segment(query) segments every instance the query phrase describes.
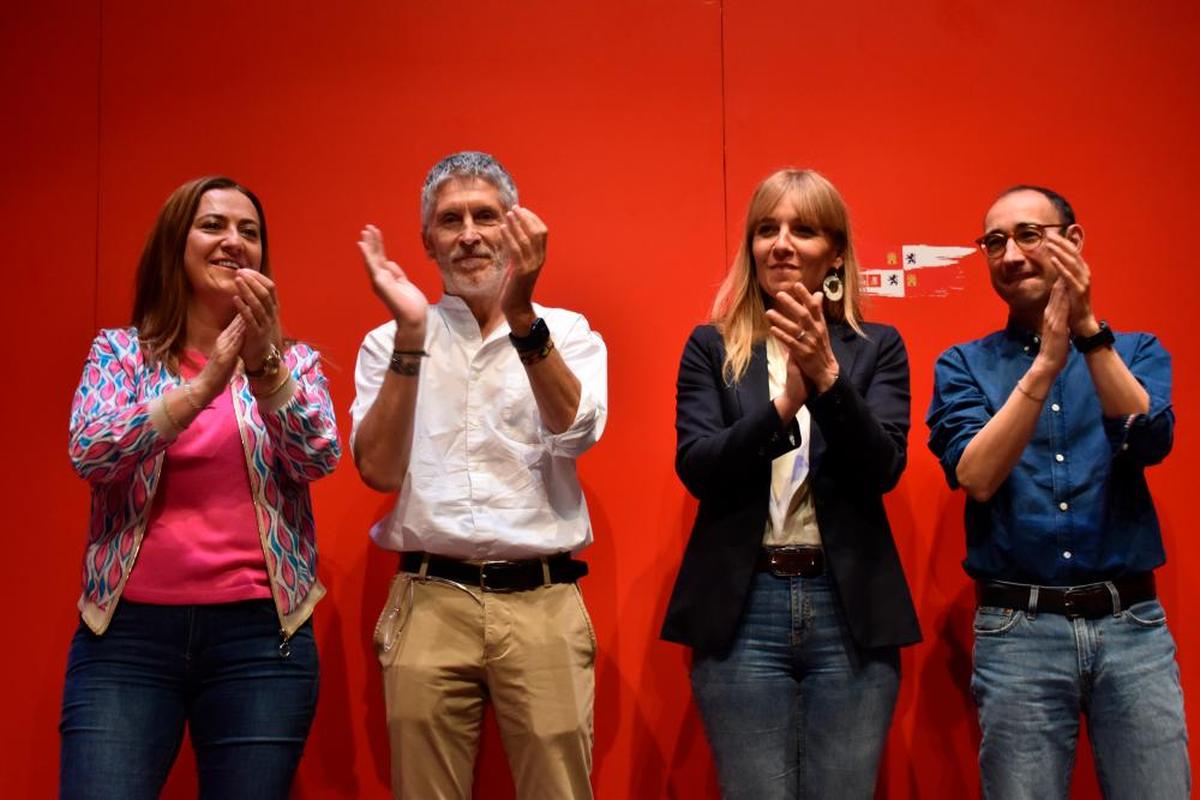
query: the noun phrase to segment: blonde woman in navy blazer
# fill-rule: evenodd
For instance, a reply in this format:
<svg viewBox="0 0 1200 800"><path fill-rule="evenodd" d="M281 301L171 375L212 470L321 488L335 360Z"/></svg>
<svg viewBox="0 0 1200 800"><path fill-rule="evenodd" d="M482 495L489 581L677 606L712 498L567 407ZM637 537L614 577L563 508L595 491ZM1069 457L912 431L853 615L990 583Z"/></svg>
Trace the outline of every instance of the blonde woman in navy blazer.
<svg viewBox="0 0 1200 800"><path fill-rule="evenodd" d="M916 616L881 498L895 486L905 465L909 420L909 374L904 344L894 327L861 321L858 279L847 210L835 187L815 171L787 169L761 182L750 202L743 243L715 302L712 323L695 328L684 350L677 385L677 473L700 505L662 628L663 638L693 647L692 683L725 798L871 798L899 686L899 647L921 639Z"/></svg>

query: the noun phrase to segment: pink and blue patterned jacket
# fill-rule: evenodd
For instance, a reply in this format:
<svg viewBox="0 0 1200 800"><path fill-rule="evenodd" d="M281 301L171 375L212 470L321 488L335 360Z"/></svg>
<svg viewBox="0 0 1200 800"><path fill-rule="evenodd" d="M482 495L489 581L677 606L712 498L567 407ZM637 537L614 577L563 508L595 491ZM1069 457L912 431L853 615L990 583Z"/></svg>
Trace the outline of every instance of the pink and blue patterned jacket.
<svg viewBox="0 0 1200 800"><path fill-rule="evenodd" d="M86 624L99 635L107 628L136 559L154 498L169 437L160 395L181 384L163 365L147 366L135 328L101 329L93 344L71 407L69 454L76 472L91 483L91 516L84 560L79 608ZM284 636L289 636L307 619L325 590L316 576L317 552L308 483L332 472L340 456L335 417L317 352L304 344L289 346L283 358L294 388L283 387L276 397L289 399L280 409L263 414L245 376L237 372L231 384L268 576Z"/></svg>

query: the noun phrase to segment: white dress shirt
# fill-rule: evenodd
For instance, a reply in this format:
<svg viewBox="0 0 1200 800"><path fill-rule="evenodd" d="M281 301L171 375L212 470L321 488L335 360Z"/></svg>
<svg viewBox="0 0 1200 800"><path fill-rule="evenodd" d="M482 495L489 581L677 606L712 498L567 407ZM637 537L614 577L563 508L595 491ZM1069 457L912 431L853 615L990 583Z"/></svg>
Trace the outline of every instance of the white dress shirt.
<svg viewBox="0 0 1200 800"><path fill-rule="evenodd" d="M525 369L508 337L510 329L504 322L483 341L477 321L461 298L445 294L428 312L425 348L430 357L422 358L409 466L392 513L372 527L371 536L383 548L401 551L419 550L462 559L518 559L583 549L591 542L592 534L586 503L576 475L575 460L601 437L607 417L606 346L580 313L535 305L535 313L546 321L557 349L582 386L576 418L567 430L556 435L544 427ZM357 393L352 408L351 449L360 424L379 391L392 354L395 326L394 320L368 333L360 349L355 374Z"/></svg>
<svg viewBox="0 0 1200 800"><path fill-rule="evenodd" d="M796 416L800 437L800 446L772 460L772 489L769 501L769 512L763 539L764 546L804 545L819 546L821 542L809 477L809 449L811 433L811 415L806 406L802 406ZM772 398L783 393L786 383L787 356L782 347L773 337L768 337L767 342L769 393Z"/></svg>

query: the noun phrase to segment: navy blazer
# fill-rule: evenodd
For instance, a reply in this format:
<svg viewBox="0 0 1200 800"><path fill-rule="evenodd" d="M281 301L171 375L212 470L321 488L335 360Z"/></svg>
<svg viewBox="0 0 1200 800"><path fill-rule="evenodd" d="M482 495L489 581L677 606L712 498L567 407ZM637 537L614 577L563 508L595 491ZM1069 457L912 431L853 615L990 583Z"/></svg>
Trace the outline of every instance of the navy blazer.
<svg viewBox="0 0 1200 800"><path fill-rule="evenodd" d="M798 424L785 429L770 398L765 342L754 346L746 374L732 386L723 379L724 341L715 326L697 326L684 348L677 383L676 414L677 443L676 472L689 491L699 499L699 508L667 610L661 637L709 654L726 650L734 638L754 575L768 514L772 459L799 445ZM909 373L906 352L898 331L887 325L864 323L865 338L844 323L829 322L830 343L839 367L839 376L830 389L806 402L811 415L810 484L827 565L854 642L861 648L907 645L921 640L920 628L881 498L895 486L905 466L910 412Z"/></svg>

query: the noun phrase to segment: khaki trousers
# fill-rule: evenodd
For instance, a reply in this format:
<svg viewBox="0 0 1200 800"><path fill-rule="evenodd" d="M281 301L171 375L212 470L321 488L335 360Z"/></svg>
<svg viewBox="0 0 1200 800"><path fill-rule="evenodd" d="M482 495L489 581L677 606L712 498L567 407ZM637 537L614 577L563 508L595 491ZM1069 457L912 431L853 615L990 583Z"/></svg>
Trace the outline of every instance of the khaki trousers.
<svg viewBox="0 0 1200 800"><path fill-rule="evenodd" d="M394 578L373 637L382 668L391 756L391 781L394 797L405 800L456 800L470 798L485 701L492 701L519 800L592 798L589 776L592 762L595 637L577 584L553 584L521 592L496 593L402 572Z"/></svg>

